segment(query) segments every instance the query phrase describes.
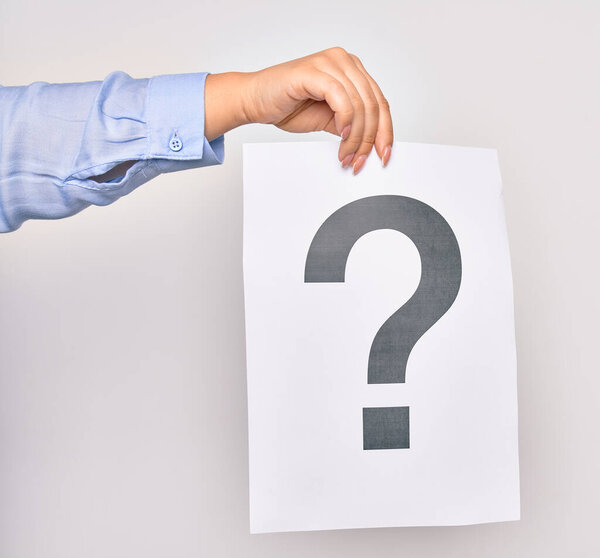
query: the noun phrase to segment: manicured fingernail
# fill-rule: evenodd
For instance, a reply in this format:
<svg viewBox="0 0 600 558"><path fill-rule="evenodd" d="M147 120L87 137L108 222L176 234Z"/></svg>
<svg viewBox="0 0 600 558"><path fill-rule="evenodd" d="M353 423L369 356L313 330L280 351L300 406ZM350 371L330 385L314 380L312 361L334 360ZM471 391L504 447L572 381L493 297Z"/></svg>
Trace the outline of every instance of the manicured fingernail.
<svg viewBox="0 0 600 558"><path fill-rule="evenodd" d="M349 166L355 154L354 152L345 156L342 162L342 168L345 168Z"/></svg>
<svg viewBox="0 0 600 558"><path fill-rule="evenodd" d="M366 160L366 155L362 155L358 157L353 166L353 174L356 175L362 168Z"/></svg>
<svg viewBox="0 0 600 558"><path fill-rule="evenodd" d="M350 133L351 126L350 125L346 125L343 129L341 133L341 138L342 140L346 140L349 137Z"/></svg>
<svg viewBox="0 0 600 558"><path fill-rule="evenodd" d="M389 159L391 155L391 146L387 145L383 151L382 162L383 167L385 167L388 163Z"/></svg>

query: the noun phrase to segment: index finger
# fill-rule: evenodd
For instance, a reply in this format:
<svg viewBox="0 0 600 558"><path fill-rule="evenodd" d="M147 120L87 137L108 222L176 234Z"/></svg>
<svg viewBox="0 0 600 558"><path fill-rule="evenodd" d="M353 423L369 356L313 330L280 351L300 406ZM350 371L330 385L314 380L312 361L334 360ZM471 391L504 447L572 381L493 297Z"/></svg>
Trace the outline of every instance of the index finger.
<svg viewBox="0 0 600 558"><path fill-rule="evenodd" d="M352 59L358 68L365 76L369 82L379 104L379 122L374 146L378 155L382 160L384 167L389 160L393 143L393 125L389 103L376 82L366 70L357 55L351 54Z"/></svg>

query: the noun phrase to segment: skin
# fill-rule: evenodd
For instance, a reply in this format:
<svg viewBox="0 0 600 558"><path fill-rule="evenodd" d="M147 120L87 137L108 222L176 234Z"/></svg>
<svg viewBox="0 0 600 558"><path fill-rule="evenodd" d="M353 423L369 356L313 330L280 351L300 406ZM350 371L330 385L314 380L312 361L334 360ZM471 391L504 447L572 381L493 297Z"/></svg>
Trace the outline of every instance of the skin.
<svg viewBox="0 0 600 558"><path fill-rule="evenodd" d="M231 72L207 75L205 86L205 137L210 141L239 126L252 123L272 124L288 132L326 131L341 137L338 158L344 168L352 166L354 175L359 172L374 147L384 167L388 164L393 143L393 129L389 104L374 79L370 76L357 56L349 53L340 47L333 47L313 54L254 72ZM136 161L125 161L101 176L91 177L98 182L104 182L123 175Z"/></svg>
<svg viewBox="0 0 600 558"><path fill-rule="evenodd" d="M393 129L389 104L374 79L370 76L357 56L349 53L339 46L250 73L232 72L207 75L205 87L205 136L210 141L239 126L251 123L271 124L289 132L326 131L341 137L338 158L344 168L352 165L354 174L358 173L374 147L384 166L388 163L393 143Z"/></svg>

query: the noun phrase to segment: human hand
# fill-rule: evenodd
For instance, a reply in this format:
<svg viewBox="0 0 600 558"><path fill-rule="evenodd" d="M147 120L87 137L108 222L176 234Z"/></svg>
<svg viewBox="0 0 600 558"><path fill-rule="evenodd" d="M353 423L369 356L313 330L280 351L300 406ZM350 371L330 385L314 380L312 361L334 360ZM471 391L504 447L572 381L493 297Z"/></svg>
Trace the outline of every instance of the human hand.
<svg viewBox="0 0 600 558"><path fill-rule="evenodd" d="M308 56L273 66L256 72L242 73L211 74L207 76L205 95L205 135L210 140L239 125L249 123L271 124L290 132L326 131L342 137L338 157L344 168L352 165L354 174L359 172L374 146L384 166L389 162L393 140L393 129L389 105L377 84L367 72L358 58L338 46Z"/></svg>

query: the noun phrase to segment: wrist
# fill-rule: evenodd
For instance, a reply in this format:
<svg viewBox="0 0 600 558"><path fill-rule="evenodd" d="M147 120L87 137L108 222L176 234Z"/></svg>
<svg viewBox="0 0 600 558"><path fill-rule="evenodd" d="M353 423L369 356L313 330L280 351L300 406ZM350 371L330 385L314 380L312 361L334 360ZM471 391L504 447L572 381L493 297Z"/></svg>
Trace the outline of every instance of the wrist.
<svg viewBox="0 0 600 558"><path fill-rule="evenodd" d="M248 103L246 97L249 89L248 85L251 78L251 73L233 72L217 74L210 74L206 77L204 97L205 125L205 137L210 141L237 127L252 122L248 109Z"/></svg>

